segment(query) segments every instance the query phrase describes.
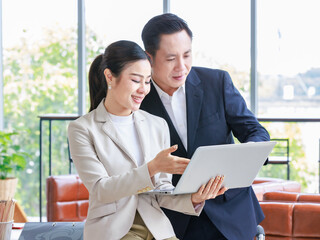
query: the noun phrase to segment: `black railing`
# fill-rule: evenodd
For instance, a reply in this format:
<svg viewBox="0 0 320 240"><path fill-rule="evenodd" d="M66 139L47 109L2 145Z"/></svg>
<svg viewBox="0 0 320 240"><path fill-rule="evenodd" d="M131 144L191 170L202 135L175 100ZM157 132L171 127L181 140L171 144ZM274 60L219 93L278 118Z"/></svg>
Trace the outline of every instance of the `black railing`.
<svg viewBox="0 0 320 240"><path fill-rule="evenodd" d="M63 114L45 114L47 115L42 115L38 116L40 119L40 124L39 129L40 127L39 148L39 212L40 222L42 222L42 184L43 172L42 151L42 125L43 121L48 121L49 123L49 136L48 134L49 142L49 176L51 175L52 163L52 148L51 144L52 140L52 121L69 121L77 119L80 116L76 115L70 115L72 114L67 115ZM71 162L69 162L69 173L71 169Z"/></svg>
<svg viewBox="0 0 320 240"><path fill-rule="evenodd" d="M48 134L49 142L49 176L51 175L52 159L51 141L52 139L52 121L71 121L77 119L79 116L75 114L47 114L38 116L40 119L40 133L39 148L40 152L39 161L39 178L40 182L39 191L39 209L40 221L42 221L42 183L43 173L42 152L43 154L42 147L42 125L43 121L49 121L49 136ZM320 118L270 118L265 117L257 119L261 122L316 122L320 123ZM272 157L270 163L275 164L287 164L287 180L290 176L290 171L289 164L290 160L289 155L289 149L287 149L288 155L288 159L283 161L272 160ZM319 140L319 193L320 191L320 138ZM69 161L69 174L71 170L71 158ZM70 158L70 153L68 157ZM289 142L288 145L289 148Z"/></svg>
<svg viewBox="0 0 320 240"><path fill-rule="evenodd" d="M316 123L320 123L320 118L277 118L265 117L261 117L257 119L260 121L258 122L288 122L305 123L309 122ZM319 145L318 149L319 153L318 161L319 167L319 171L318 175L319 181L319 194L320 192L320 136L318 136L319 138Z"/></svg>
<svg viewBox="0 0 320 240"><path fill-rule="evenodd" d="M268 164L283 164L287 165L287 180L290 180L290 154L289 139L287 138L272 138L271 141L276 141L277 143L274 148L272 152L270 154L268 160Z"/></svg>

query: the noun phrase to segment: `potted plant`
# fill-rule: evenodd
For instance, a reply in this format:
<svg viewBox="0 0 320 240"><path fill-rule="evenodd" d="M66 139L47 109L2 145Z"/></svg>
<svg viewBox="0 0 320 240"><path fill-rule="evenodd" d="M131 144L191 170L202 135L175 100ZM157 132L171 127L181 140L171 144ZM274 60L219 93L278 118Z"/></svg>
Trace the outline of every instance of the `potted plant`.
<svg viewBox="0 0 320 240"><path fill-rule="evenodd" d="M15 193L18 179L14 176L17 172L23 170L26 166L27 159L29 156L29 154L21 150L20 146L16 144L12 138L14 135L18 135L18 132L14 131L7 132L3 131L0 131L0 200L5 200L12 199Z"/></svg>

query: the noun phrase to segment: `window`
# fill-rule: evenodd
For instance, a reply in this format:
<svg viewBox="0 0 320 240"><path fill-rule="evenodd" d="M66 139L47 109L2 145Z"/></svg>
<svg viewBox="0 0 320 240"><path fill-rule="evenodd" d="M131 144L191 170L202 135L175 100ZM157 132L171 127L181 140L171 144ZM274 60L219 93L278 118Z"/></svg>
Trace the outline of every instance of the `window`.
<svg viewBox="0 0 320 240"><path fill-rule="evenodd" d="M258 94L258 117L287 118L320 118L320 45L320 33L317 28L320 18L317 10L319 5L318 0L283 0L279 1L273 0L259 0L257 4L258 54L258 81L259 85ZM318 176L319 139L320 135L319 128L319 123L274 123L269 125L268 129L272 137L289 138L293 145L291 155L293 159L291 166L293 178L303 184L303 191L316 192L318 184L316 180Z"/></svg>
<svg viewBox="0 0 320 240"><path fill-rule="evenodd" d="M250 1L228 0L224 1L212 0L191 1L179 0L171 1L171 12L186 20L193 33L193 65L221 69L228 71L235 85L241 93L249 106L250 90Z"/></svg>
<svg viewBox="0 0 320 240"><path fill-rule="evenodd" d="M15 196L19 201L28 216L38 216L39 168L39 120L38 115L50 113L77 113L77 2L60 0L52 1L30 0L31 1L2 0L3 26L2 32L3 40L4 112L4 129L16 129L21 132L19 136L19 143L32 157L25 171L19 177L19 186ZM53 164L59 169L56 174L67 165L66 136L65 125L61 125L54 128L53 143L59 141L64 144L56 145L53 149L53 153L58 161ZM47 164L43 171L47 174ZM48 144L47 138L43 144ZM48 163L47 158L42 161Z"/></svg>
<svg viewBox="0 0 320 240"><path fill-rule="evenodd" d="M156 0L153 1L145 0L134 1L130 0L119 0L115 1L109 0L105 1L99 0L87 0L85 4L86 6L86 12L87 32L92 32L99 40L103 50L112 42L120 40L130 40L136 42L143 48L143 44L141 38L142 29L149 19L156 15L162 14L162 0ZM89 65L95 56L89 56Z"/></svg>
<svg viewBox="0 0 320 240"><path fill-rule="evenodd" d="M283 0L279 1L273 0L260 0L258 3L258 37L258 79L259 85L258 96L259 116L286 117L320 117L320 44L320 32L318 28L320 17L317 10L320 3L316 0L310 0L306 1L300 0Z"/></svg>

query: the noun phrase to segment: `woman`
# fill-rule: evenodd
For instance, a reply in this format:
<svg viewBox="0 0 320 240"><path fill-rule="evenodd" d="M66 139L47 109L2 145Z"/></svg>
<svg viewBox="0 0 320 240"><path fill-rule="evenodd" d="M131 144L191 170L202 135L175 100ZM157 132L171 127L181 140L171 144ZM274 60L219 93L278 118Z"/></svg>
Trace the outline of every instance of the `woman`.
<svg viewBox="0 0 320 240"><path fill-rule="evenodd" d="M173 156L170 153L176 150L176 146L169 147L170 140L168 127L165 120L147 113L139 109L141 102L150 89L151 67L146 54L137 44L129 41L118 41L107 47L104 54L97 57L92 64L89 73L89 81L91 106L89 113L70 123L68 130L71 154L78 173L89 192L89 208L84 230L84 239L176 239L172 226L160 207L163 207L193 215L199 215L206 199L213 198L225 192L221 185L224 178L216 177L200 188L198 192L191 195L171 196L165 196L146 194L140 194L149 190L171 186L171 173L182 174L190 160Z"/></svg>

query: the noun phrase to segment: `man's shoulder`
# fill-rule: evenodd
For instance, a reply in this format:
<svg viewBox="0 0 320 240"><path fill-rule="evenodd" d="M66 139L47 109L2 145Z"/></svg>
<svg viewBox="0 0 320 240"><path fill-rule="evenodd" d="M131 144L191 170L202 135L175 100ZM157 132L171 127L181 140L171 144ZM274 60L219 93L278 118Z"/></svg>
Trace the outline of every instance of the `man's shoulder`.
<svg viewBox="0 0 320 240"><path fill-rule="evenodd" d="M225 70L209 68L205 67L193 66L190 72L190 73L199 74L206 74L223 75L228 73Z"/></svg>
<svg viewBox="0 0 320 240"><path fill-rule="evenodd" d="M208 84L210 85L215 84L217 88L217 84L223 84L223 83L226 79L230 78L228 72L220 69L215 69L203 67L192 67L187 79L188 82L194 85L202 84L206 85Z"/></svg>

